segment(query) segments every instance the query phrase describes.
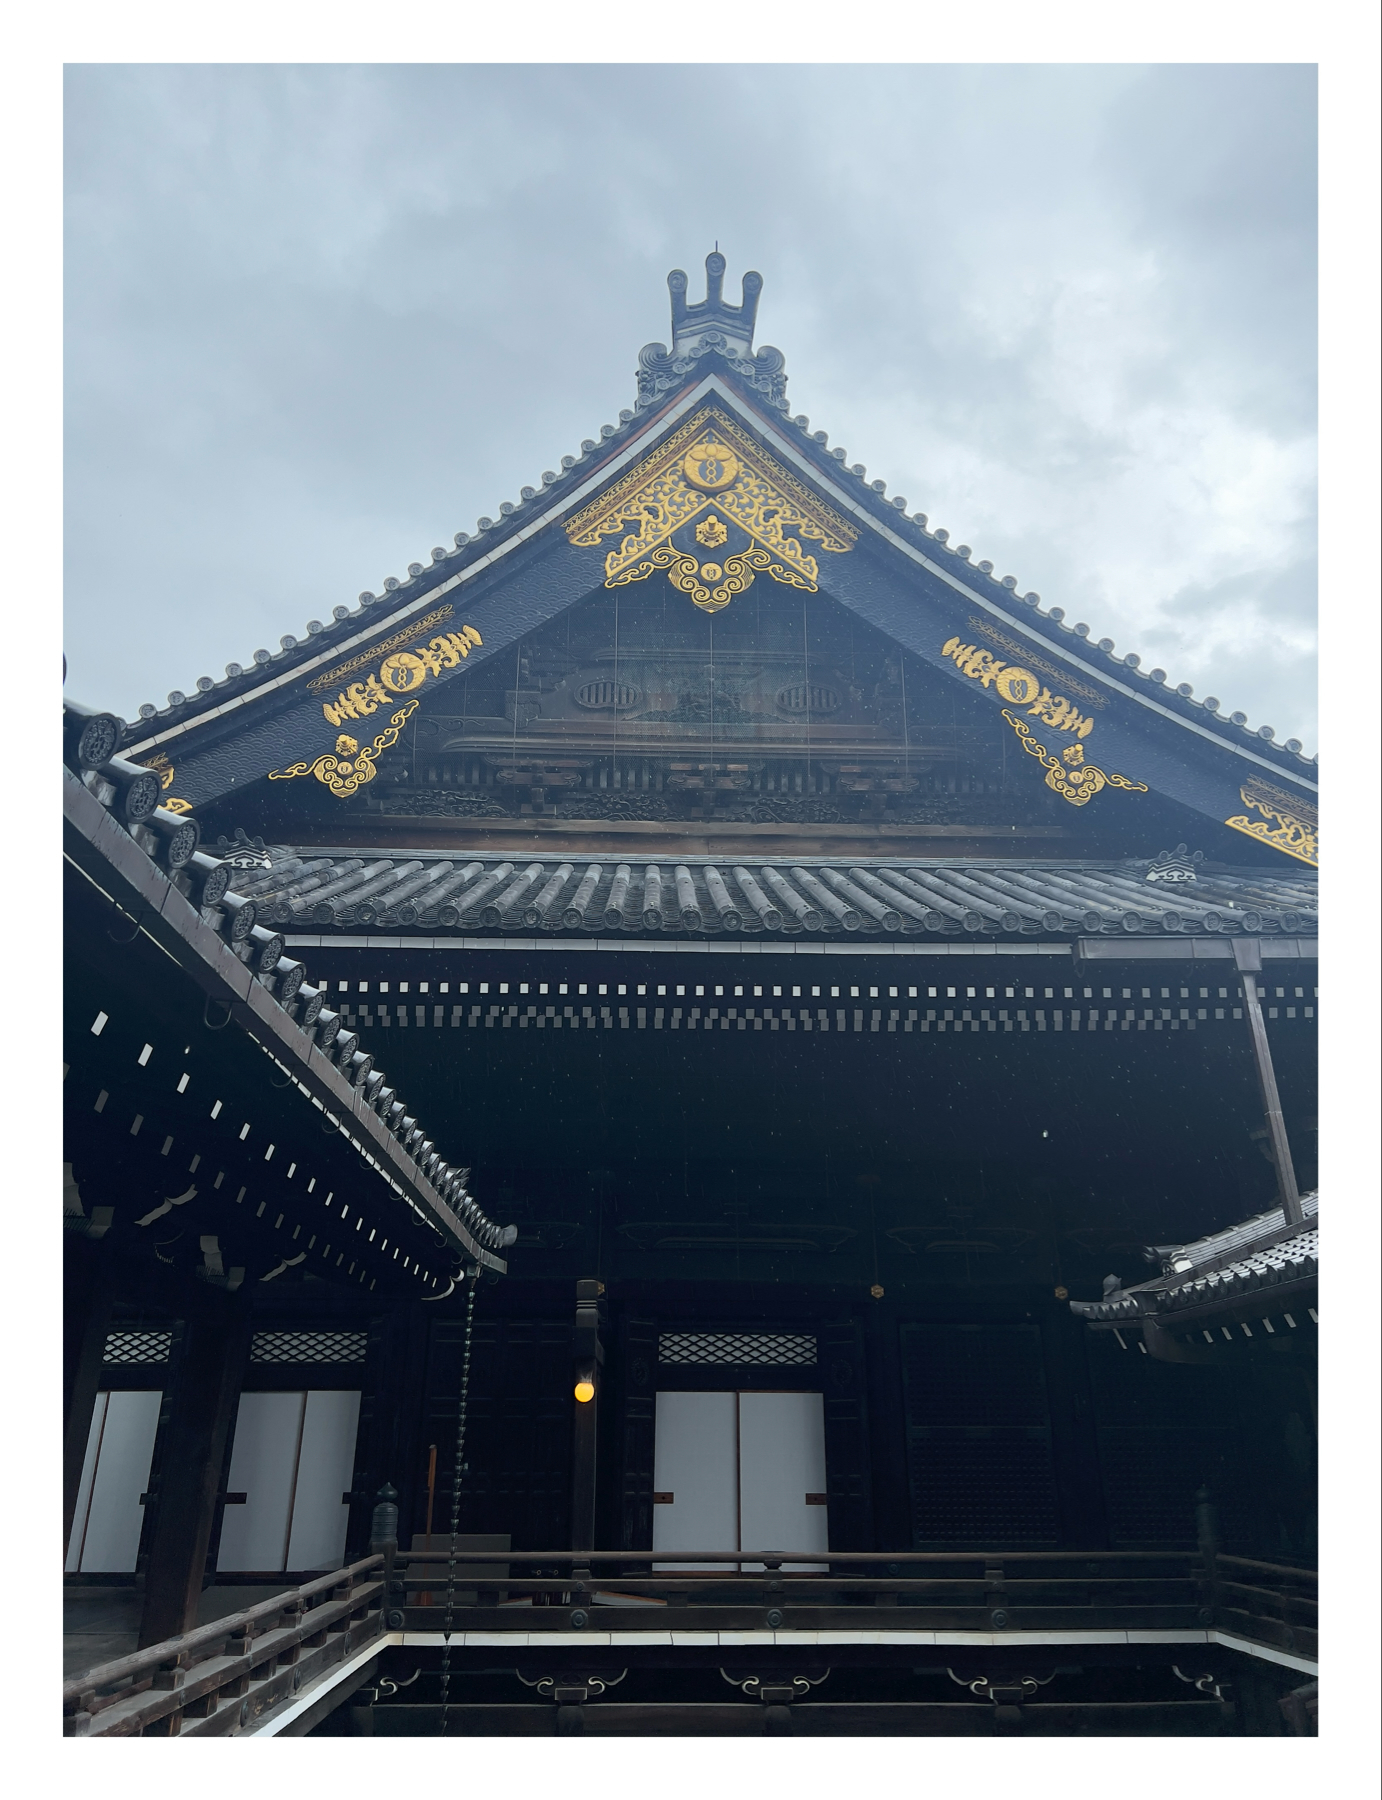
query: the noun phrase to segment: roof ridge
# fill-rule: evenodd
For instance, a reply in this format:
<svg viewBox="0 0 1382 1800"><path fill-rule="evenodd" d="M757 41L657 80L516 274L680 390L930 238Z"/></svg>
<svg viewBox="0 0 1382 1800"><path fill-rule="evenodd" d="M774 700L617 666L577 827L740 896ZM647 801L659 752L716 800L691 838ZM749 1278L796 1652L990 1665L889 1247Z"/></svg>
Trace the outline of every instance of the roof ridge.
<svg viewBox="0 0 1382 1800"><path fill-rule="evenodd" d="M1037 592L1019 593L1015 576L995 577L990 560L973 561L968 544L951 547L947 528L932 529L924 512L907 513L905 496L887 498L888 482L868 479L865 464L849 464L847 451L822 430L811 431L809 416L790 414L786 397L785 359L781 350L765 345L751 356L741 354L723 332L712 329L670 352L661 342L647 343L639 353L635 406L618 411L618 425L603 424L598 439L583 438L579 455L562 455L558 470L543 470L539 485L522 485L518 501L501 501L497 519L480 514L474 534L456 531L450 548L433 546L430 565L408 563L406 578L385 577L382 594L361 590L355 607L335 606L331 625L309 619L305 639L284 633L278 651L255 649L249 666L228 662L224 678L197 677L194 697L174 688L164 708L147 701L137 709L141 723L194 715L202 699L225 699L238 683L257 680L267 664L289 665L299 651L325 649L336 627L347 637L370 607L395 601L415 588L418 597L485 554L489 545L507 538L529 508L580 473L585 476L655 423L689 385L713 371L731 380L751 405L765 407L801 435L804 447L822 475L857 482L864 502L889 526L900 526L930 554L937 550L986 580L1009 600L1029 607L1058 647L1060 632L1082 641L1086 655L1097 651L1120 675L1164 689L1164 699L1204 715L1228 737L1231 730L1308 769L1318 765L1318 754L1306 755L1297 737L1278 745L1272 725L1249 726L1247 714L1237 710L1225 717L1216 696L1197 701L1187 681L1168 687L1166 670L1142 670L1138 652L1117 656L1112 638L1091 639L1091 628L1082 621L1068 627L1062 606L1043 607Z"/></svg>

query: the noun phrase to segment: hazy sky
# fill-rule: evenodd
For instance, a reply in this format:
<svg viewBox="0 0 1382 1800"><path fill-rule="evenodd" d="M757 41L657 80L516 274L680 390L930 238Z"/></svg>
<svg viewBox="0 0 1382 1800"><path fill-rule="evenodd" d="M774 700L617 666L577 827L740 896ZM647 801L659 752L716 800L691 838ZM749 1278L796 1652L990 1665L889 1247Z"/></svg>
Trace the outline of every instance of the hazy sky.
<svg viewBox="0 0 1382 1800"><path fill-rule="evenodd" d="M704 255L717 239L729 262L729 295L749 266L765 275L757 339L785 351L790 405L982 559L1195 689L1315 747L1315 88L1312 68L1268 66L74 67L67 79L67 692L124 712L215 675L448 543L633 403L636 351L670 335L665 273L680 265L701 297Z"/></svg>

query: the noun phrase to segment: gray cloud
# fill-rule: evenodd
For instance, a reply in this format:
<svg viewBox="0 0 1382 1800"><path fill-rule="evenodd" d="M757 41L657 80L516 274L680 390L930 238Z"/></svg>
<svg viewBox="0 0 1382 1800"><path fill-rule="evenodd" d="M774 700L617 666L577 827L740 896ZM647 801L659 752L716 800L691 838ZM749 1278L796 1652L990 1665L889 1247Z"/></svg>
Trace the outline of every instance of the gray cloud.
<svg viewBox="0 0 1382 1800"><path fill-rule="evenodd" d="M1314 732L1314 72L1303 66L1226 67L77 67L68 72L68 690L130 711L352 600L488 513L631 402L637 348L667 335L666 269L698 270L711 243L766 277L759 336L786 352L792 404L953 535L1092 627L1288 736Z"/></svg>

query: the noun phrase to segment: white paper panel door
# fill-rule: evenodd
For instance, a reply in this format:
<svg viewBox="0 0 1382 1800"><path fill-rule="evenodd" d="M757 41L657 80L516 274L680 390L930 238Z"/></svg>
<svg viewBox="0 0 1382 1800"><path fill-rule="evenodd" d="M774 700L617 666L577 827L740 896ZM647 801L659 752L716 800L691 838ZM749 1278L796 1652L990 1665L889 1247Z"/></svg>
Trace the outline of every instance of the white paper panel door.
<svg viewBox="0 0 1382 1800"><path fill-rule="evenodd" d="M673 1496L671 1502L653 1504L653 1550L733 1550L738 1548L737 1436L737 1404L734 1392L661 1392L656 1395L654 1492ZM671 1562L659 1565L664 1568L692 1567Z"/></svg>
<svg viewBox="0 0 1382 1800"><path fill-rule="evenodd" d="M828 1548L828 1508L817 1501L826 1493L826 1468L822 1394L801 1392L740 1392L739 1397L740 1547L751 1550L824 1551ZM745 1568L759 1568L762 1564L745 1564Z"/></svg>
<svg viewBox="0 0 1382 1800"><path fill-rule="evenodd" d="M227 1486L229 1492L245 1492L246 1503L225 1505L217 1566L220 1571L260 1572L282 1570L285 1566L306 1399L306 1392L256 1393L241 1394Z"/></svg>
<svg viewBox="0 0 1382 1800"><path fill-rule="evenodd" d="M80 1481L77 1502L67 1548L65 1572L77 1572L80 1568L81 1558L90 1511L91 1493L109 1395L97 1392Z"/></svg>
<svg viewBox="0 0 1382 1800"><path fill-rule="evenodd" d="M162 1397L158 1391L110 1391L97 1395L66 1565L69 1571L106 1572L134 1572L145 1513L139 1498L147 1489Z"/></svg>
<svg viewBox="0 0 1382 1800"><path fill-rule="evenodd" d="M326 1570L342 1566L350 1510L341 1497L352 1485L360 1396L359 1391L318 1390L307 1393L286 1567L295 1571Z"/></svg>

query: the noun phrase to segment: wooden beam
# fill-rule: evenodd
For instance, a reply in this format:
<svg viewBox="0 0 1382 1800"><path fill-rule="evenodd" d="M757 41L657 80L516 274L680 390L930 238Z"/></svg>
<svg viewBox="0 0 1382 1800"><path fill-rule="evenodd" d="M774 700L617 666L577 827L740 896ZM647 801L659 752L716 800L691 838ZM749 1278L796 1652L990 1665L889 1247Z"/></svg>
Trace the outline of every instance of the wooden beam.
<svg viewBox="0 0 1382 1800"><path fill-rule="evenodd" d="M1271 1055L1257 984L1257 976L1261 971L1261 943L1255 939L1233 939L1233 950L1243 989L1245 1017L1248 1023L1255 1064L1273 1155L1279 1195L1286 1222L1300 1224L1304 1218Z"/></svg>

